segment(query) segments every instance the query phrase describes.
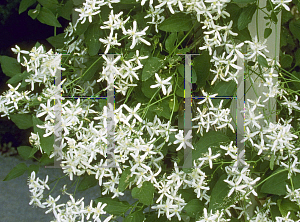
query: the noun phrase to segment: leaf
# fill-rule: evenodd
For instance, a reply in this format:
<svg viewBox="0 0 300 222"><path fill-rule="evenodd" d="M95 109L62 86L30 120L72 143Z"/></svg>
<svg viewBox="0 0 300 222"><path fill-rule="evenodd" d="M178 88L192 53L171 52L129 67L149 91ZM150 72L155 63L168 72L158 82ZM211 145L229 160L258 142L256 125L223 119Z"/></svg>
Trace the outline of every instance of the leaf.
<svg viewBox="0 0 300 222"><path fill-rule="evenodd" d="M81 22L78 22L77 26L76 27L75 33L77 33L77 35L80 35L84 33L87 29L91 23L90 24L87 18L86 20L82 25Z"/></svg>
<svg viewBox="0 0 300 222"><path fill-rule="evenodd" d="M300 42L300 20L291 20L289 23L289 29L295 38L297 38Z"/></svg>
<svg viewBox="0 0 300 222"><path fill-rule="evenodd" d="M168 32L174 32L185 31L189 31L192 27L192 20L190 15L189 14L185 14L181 12L173 15L172 15L161 23L158 28L163 31Z"/></svg>
<svg viewBox="0 0 300 222"><path fill-rule="evenodd" d="M293 57L287 54L286 54L282 56L280 63L282 67L283 68L285 69L290 68L293 61Z"/></svg>
<svg viewBox="0 0 300 222"><path fill-rule="evenodd" d="M292 179L294 187L294 189L296 189L300 188L300 174L295 174L297 175L292 175Z"/></svg>
<svg viewBox="0 0 300 222"><path fill-rule="evenodd" d="M18 154L24 159L26 160L30 158L31 156L31 152L33 148L29 146L20 146L16 149L18 150Z"/></svg>
<svg viewBox="0 0 300 222"><path fill-rule="evenodd" d="M98 180L97 179L96 180L94 175L85 175L81 181L77 189L79 190L77 191L83 191L95 186L98 184Z"/></svg>
<svg viewBox="0 0 300 222"><path fill-rule="evenodd" d="M264 182L261 188L261 192L269 194L281 195L285 195L286 193L286 184L285 180L287 179L288 172L286 171L276 174L278 172L284 168L280 167L271 174L272 177L271 177Z"/></svg>
<svg viewBox="0 0 300 222"><path fill-rule="evenodd" d="M193 218L195 218L198 212L202 212L204 207L200 200L198 199L194 199L190 201L185 205L186 206L182 209L185 210L188 215L189 216Z"/></svg>
<svg viewBox="0 0 300 222"><path fill-rule="evenodd" d="M273 10L271 13L271 19L276 25L278 21L277 16L274 12Z"/></svg>
<svg viewBox="0 0 300 222"><path fill-rule="evenodd" d="M55 13L56 10L59 6L58 0L38 0L39 3L44 7L48 9L54 13Z"/></svg>
<svg viewBox="0 0 300 222"><path fill-rule="evenodd" d="M45 130L38 127L36 126L39 125L43 125L44 123L38 118L34 116L32 118L34 130L34 133L38 133L40 140L41 147L44 152L49 156L53 149L54 140L54 136L52 133L52 135L47 137L43 137L44 133L45 135Z"/></svg>
<svg viewBox="0 0 300 222"><path fill-rule="evenodd" d="M40 161L41 164L46 165L54 164L54 158L52 158L50 159L48 155L46 154L48 153L44 153L39 161Z"/></svg>
<svg viewBox="0 0 300 222"><path fill-rule="evenodd" d="M171 113L174 108L174 111L172 112L177 112L179 108L179 106L177 98L175 98L175 101L172 99L169 100L169 105L170 111Z"/></svg>
<svg viewBox="0 0 300 222"><path fill-rule="evenodd" d="M151 57L149 58L148 58L146 63L143 68L142 75L142 81L145 81L152 77L161 67L163 64L163 60L160 59L156 57Z"/></svg>
<svg viewBox="0 0 300 222"><path fill-rule="evenodd" d="M138 210L140 211L134 211L136 212L132 213L125 217L124 222L143 222L145 217L145 216L142 210Z"/></svg>
<svg viewBox="0 0 300 222"><path fill-rule="evenodd" d="M185 68L183 64L180 64L177 68L179 74L184 78L184 68Z"/></svg>
<svg viewBox="0 0 300 222"><path fill-rule="evenodd" d="M228 185L224 180L227 177L226 174L223 174L218 180L213 189L212 190L208 211L212 210L214 211L225 207L225 203L226 203L228 198L227 196L229 192L230 189Z"/></svg>
<svg viewBox="0 0 300 222"><path fill-rule="evenodd" d="M153 201L154 193L155 189L152 183L148 181L145 181L142 186L141 188L135 187L132 191L132 197L139 200L139 201L145 205L149 205L153 203Z"/></svg>
<svg viewBox="0 0 300 222"><path fill-rule="evenodd" d="M234 0L231 2L236 3L240 3L244 4L253 3L257 1L255 0Z"/></svg>
<svg viewBox="0 0 300 222"><path fill-rule="evenodd" d="M38 14L37 18L41 23L51 26L58 27L62 27L60 23L59 23L57 19L50 9L43 7L42 7L39 14Z"/></svg>
<svg viewBox="0 0 300 222"><path fill-rule="evenodd" d="M12 169L7 175L3 181L8 181L12 179L16 178L23 175L27 169L27 165L24 163L20 163Z"/></svg>
<svg viewBox="0 0 300 222"><path fill-rule="evenodd" d="M31 9L28 11L28 15L33 19L36 19L39 14L41 9L41 5L39 4L38 4L35 9Z"/></svg>
<svg viewBox="0 0 300 222"><path fill-rule="evenodd" d="M99 37L100 39L102 33L103 33L101 29L99 28L99 24L95 23L93 25L92 23L84 34L85 38L85 43L86 43L88 48L88 52L90 56L94 56L97 55L100 49L101 43L99 40Z"/></svg>
<svg viewBox="0 0 300 222"><path fill-rule="evenodd" d="M12 77L17 74L21 73L21 66L17 61L17 59L11 57L5 56L0 56L0 60L2 71L6 76L11 77Z"/></svg>
<svg viewBox="0 0 300 222"><path fill-rule="evenodd" d="M10 78L7 82L7 84L13 84L11 85L18 83L23 80L27 78L29 75L29 73L25 71L26 72L20 73L19 73Z"/></svg>
<svg viewBox="0 0 300 222"><path fill-rule="evenodd" d="M190 188L186 189L180 189L179 188L178 193L182 195L182 198L186 201L184 202L188 202L192 200L197 198L193 188Z"/></svg>
<svg viewBox="0 0 300 222"><path fill-rule="evenodd" d="M246 28L247 28L248 24L252 21L253 14L255 13L256 9L256 4L252 4L242 9L242 13L240 15L238 19L238 30L242 30Z"/></svg>
<svg viewBox="0 0 300 222"><path fill-rule="evenodd" d="M269 66L267 61L266 58L260 55L258 55L258 63L262 66L268 68Z"/></svg>
<svg viewBox="0 0 300 222"><path fill-rule="evenodd" d="M278 198L277 203L279 207L279 210L282 215L283 216L285 217L288 213L289 212L295 212L299 211L299 208L296 203L293 202L287 199L279 199ZM288 218L291 218L291 214L290 217Z"/></svg>
<svg viewBox="0 0 300 222"><path fill-rule="evenodd" d="M214 154L214 150L212 146L219 146L221 142L228 142L230 141L229 137L222 133L217 131L209 131L208 133L204 133L203 135L195 145L194 148L195 148L193 151L193 160L195 160L201 157L202 154L207 152L209 147L211 147Z"/></svg>
<svg viewBox="0 0 300 222"><path fill-rule="evenodd" d="M197 87L204 87L206 83L206 81L210 73L211 64L210 60L211 58L208 51L204 51L201 55L197 56L193 59L193 68L195 69L197 76Z"/></svg>
<svg viewBox="0 0 300 222"><path fill-rule="evenodd" d="M120 178L118 188L120 192L122 192L128 187L129 183L133 181L134 180L134 176L130 177L131 173L130 167L127 167L122 173L121 177Z"/></svg>
<svg viewBox="0 0 300 222"><path fill-rule="evenodd" d="M266 28L264 31L264 38L266 39L271 35L272 31L272 29L270 28Z"/></svg>
<svg viewBox="0 0 300 222"><path fill-rule="evenodd" d="M31 174L31 172L35 171L36 174L39 170L39 165L35 164L31 164L28 168L28 176L32 175Z"/></svg>
<svg viewBox="0 0 300 222"><path fill-rule="evenodd" d="M175 32L173 33L171 33L168 37L165 42L165 46L166 50L170 53L174 50L175 46L175 44L177 37L177 33Z"/></svg>
<svg viewBox="0 0 300 222"><path fill-rule="evenodd" d="M223 81L222 81L216 84L211 93L213 94L218 93L218 94L216 97L216 99L212 99L212 102L214 106L217 106L221 101L221 99L217 99L218 96L225 96L229 97L230 96L234 96L237 89L236 84L237 83L233 80L227 82ZM222 101L224 101L222 105L223 107L229 102L233 100L229 99L225 99Z"/></svg>
<svg viewBox="0 0 300 222"><path fill-rule="evenodd" d="M118 216L126 212L131 206L128 202L124 201L120 201L116 199L112 199L109 197L102 197L95 199L95 201L96 205L99 202L108 204L104 207L104 212L105 210L108 214L112 214Z"/></svg>
<svg viewBox="0 0 300 222"><path fill-rule="evenodd" d="M27 129L33 126L32 117L30 114L11 114L10 117L13 122L17 125L19 129Z"/></svg>
<svg viewBox="0 0 300 222"><path fill-rule="evenodd" d="M19 14L23 13L25 11L32 5L37 1L35 0L22 0L19 7Z"/></svg>
<svg viewBox="0 0 300 222"><path fill-rule="evenodd" d="M300 66L300 47L295 53L295 64L296 66Z"/></svg>
<svg viewBox="0 0 300 222"><path fill-rule="evenodd" d="M73 4L72 0L68 0L63 6L58 9L58 15L62 17L67 20L71 21L71 16L73 8Z"/></svg>
<svg viewBox="0 0 300 222"><path fill-rule="evenodd" d="M65 37L65 33L62 33L55 36L52 36L46 39L53 47L58 48L62 48L64 47Z"/></svg>
<svg viewBox="0 0 300 222"><path fill-rule="evenodd" d="M83 71L81 79L83 81L88 81L92 79L95 75L97 72L101 70L103 61L100 56L96 56L94 57L90 57L90 61L89 59L86 63L83 64L87 67L84 69L84 73Z"/></svg>
<svg viewBox="0 0 300 222"><path fill-rule="evenodd" d="M270 160L270 169L273 170L274 166L275 156L273 153Z"/></svg>
<svg viewBox="0 0 300 222"><path fill-rule="evenodd" d="M171 112L170 111L169 104L168 100L163 100L156 106L152 106L151 105L150 110L155 111L158 116L162 116L167 119L170 119Z"/></svg>
<svg viewBox="0 0 300 222"><path fill-rule="evenodd" d="M155 84L157 83L153 80L155 79L150 78L152 79L148 79L147 81L142 81L142 85L141 89L144 95L149 98L153 98L152 97L154 94L158 89L159 88L150 88L150 86Z"/></svg>

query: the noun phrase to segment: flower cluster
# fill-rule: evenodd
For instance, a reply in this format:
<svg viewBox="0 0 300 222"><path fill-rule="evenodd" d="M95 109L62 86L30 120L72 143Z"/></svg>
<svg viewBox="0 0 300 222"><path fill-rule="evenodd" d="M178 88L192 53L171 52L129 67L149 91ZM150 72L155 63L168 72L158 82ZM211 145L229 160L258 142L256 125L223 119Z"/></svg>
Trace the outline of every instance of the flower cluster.
<svg viewBox="0 0 300 222"><path fill-rule="evenodd" d="M37 178L34 170L28 180L29 190L31 194L31 200L29 204L31 205L33 204L38 207L47 209L46 214L52 212L55 218L54 222L55 221L75 221L79 220L83 221L85 219L90 221L90 216L94 222L101 222L100 216L107 214L103 209L108 204L103 204L100 202L98 202L96 207L93 207L93 201L90 202L90 205L85 207L83 202L84 198L82 198L79 200L75 200L71 194L64 192L69 195L70 199L66 204L57 204L60 198L60 194L55 198L50 195L46 195L48 196L46 200L43 197L45 189L50 189L47 184L48 180L48 174L45 180L41 180L38 176ZM112 215L108 217L102 222L107 222L111 220Z"/></svg>

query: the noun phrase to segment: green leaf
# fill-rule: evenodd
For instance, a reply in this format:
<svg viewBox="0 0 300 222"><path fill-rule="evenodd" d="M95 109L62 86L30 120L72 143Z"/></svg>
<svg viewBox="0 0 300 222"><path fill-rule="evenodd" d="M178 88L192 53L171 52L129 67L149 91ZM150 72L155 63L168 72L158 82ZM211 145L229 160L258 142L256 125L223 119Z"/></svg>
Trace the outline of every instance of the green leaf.
<svg viewBox="0 0 300 222"><path fill-rule="evenodd" d="M160 59L156 57L150 57L149 59L148 57L146 64L144 66L142 73L142 81L145 81L152 77L161 67L163 64L163 60Z"/></svg>
<svg viewBox="0 0 300 222"><path fill-rule="evenodd" d="M282 56L280 63L282 67L283 68L285 69L290 68L293 61L293 57L287 54L286 54Z"/></svg>
<svg viewBox="0 0 300 222"><path fill-rule="evenodd" d="M201 55L197 56L193 59L193 68L195 69L197 76L197 86L200 87L204 87L206 83L206 81L210 73L211 64L210 59L211 61L211 57L207 51L203 51Z"/></svg>
<svg viewBox="0 0 300 222"><path fill-rule="evenodd" d="M172 15L161 23L158 28L163 31L168 32L174 32L185 31L189 31L192 27L192 20L190 15L189 14L185 14L181 12L173 15Z"/></svg>
<svg viewBox="0 0 300 222"><path fill-rule="evenodd" d="M264 182L261 188L261 192L269 194L281 195L285 195L286 193L286 184L285 180L287 179L288 172L286 171L281 172L277 174L275 174L283 169L283 168L280 167L271 174L272 177L271 177Z"/></svg>
<svg viewBox="0 0 300 222"><path fill-rule="evenodd" d="M188 215L189 216L193 218L195 218L198 212L202 212L204 207L200 200L198 199L194 199L190 201L185 205L186 206L182 209L185 210Z"/></svg>
<svg viewBox="0 0 300 222"><path fill-rule="evenodd" d="M170 111L169 104L168 100L162 100L158 105L154 107L155 106L151 106L150 110L155 110L155 112L156 112L158 116L162 116L167 119L170 119L171 112Z"/></svg>
<svg viewBox="0 0 300 222"><path fill-rule="evenodd" d="M295 53L295 64L296 66L300 66L300 47Z"/></svg>
<svg viewBox="0 0 300 222"><path fill-rule="evenodd" d="M268 68L269 66L267 61L266 58L260 55L258 55L258 63L262 66Z"/></svg>
<svg viewBox="0 0 300 222"><path fill-rule="evenodd" d="M177 33L175 32L173 33L171 33L168 37L165 42L165 46L166 50L170 53L174 50L175 46L175 44L177 37Z"/></svg>
<svg viewBox="0 0 300 222"><path fill-rule="evenodd" d="M244 4L252 3L256 2L256 0L234 0L231 2L235 3Z"/></svg>
<svg viewBox="0 0 300 222"><path fill-rule="evenodd" d="M98 184L98 180L96 178L95 180L95 175L85 175L81 181L77 189L79 190L77 191L83 191L95 186Z"/></svg>
<svg viewBox="0 0 300 222"><path fill-rule="evenodd" d="M223 174L218 180L217 182L212 190L208 211L212 210L214 211L226 207L225 203L226 204L228 200L227 194L228 195L230 189L228 185L224 180L228 176L225 174Z"/></svg>
<svg viewBox="0 0 300 222"><path fill-rule="evenodd" d="M28 11L28 15L33 19L36 19L39 14L41 9L41 5L39 4L38 4L35 9L31 9Z"/></svg>
<svg viewBox="0 0 300 222"><path fill-rule="evenodd" d="M270 160L270 169L273 170L274 166L275 156L273 153Z"/></svg>
<svg viewBox="0 0 300 222"><path fill-rule="evenodd" d="M20 73L21 71L21 66L17 61L17 59L11 57L5 56L0 56L0 60L2 71L5 75L9 77L13 77L15 75Z"/></svg>
<svg viewBox="0 0 300 222"><path fill-rule="evenodd" d="M291 213L299 211L299 208L296 203L293 202L287 199L279 199L278 198L277 203L279 207L279 210L283 217L284 215L284 217L289 213L287 212L291 212ZM288 218L291 218L291 214L290 217Z"/></svg>
<svg viewBox="0 0 300 222"><path fill-rule="evenodd" d="M234 96L237 88L236 86L236 82L233 80L227 82L223 81L222 81L216 84L211 93L213 94L218 93L218 95L217 96ZM213 105L216 106L221 102L221 99L217 99L218 98L216 96L216 99L213 99L212 100ZM224 107L227 103L233 101L229 99L225 99L222 101L224 101L222 105Z"/></svg>
<svg viewBox="0 0 300 222"><path fill-rule="evenodd" d="M33 126L32 117L30 114L11 114L10 117L13 122L17 125L19 129L27 129Z"/></svg>
<svg viewBox="0 0 300 222"><path fill-rule="evenodd" d="M58 48L63 48L64 46L64 42L66 41L65 37L65 33L60 33L62 34L59 34L55 36L50 37L46 39L53 47Z"/></svg>
<svg viewBox="0 0 300 222"><path fill-rule="evenodd" d="M22 0L19 7L19 14L20 14L25 11L32 5L37 1L35 0Z"/></svg>
<svg viewBox="0 0 300 222"><path fill-rule="evenodd" d="M148 181L145 181L142 186L141 188L135 187L132 191L132 197L139 200L139 201L145 205L149 205L153 203L153 201L154 193L155 189L152 183Z"/></svg>
<svg viewBox="0 0 300 222"><path fill-rule="evenodd" d="M27 169L27 165L24 163L20 163L12 169L7 175L3 181L8 181L12 179L16 178L23 175Z"/></svg>
<svg viewBox="0 0 300 222"><path fill-rule="evenodd" d="M154 94L158 89L159 88L150 88L150 86L156 84L155 80L151 78L151 79L146 80L148 81L142 81L142 87L141 89L144 95L149 98L153 98L152 97Z"/></svg>
<svg viewBox="0 0 300 222"><path fill-rule="evenodd" d="M184 202L188 202L192 200L197 198L196 193L195 195L194 189L190 188L186 189L180 189L179 188L178 193L182 195L182 198L186 201Z"/></svg>
<svg viewBox="0 0 300 222"><path fill-rule="evenodd" d="M82 75L81 80L84 81L88 81L90 80L96 75L97 71L100 71L102 67L103 59L101 57L97 56L93 57L90 57L90 60L89 60L85 63L84 64L86 67L83 72Z"/></svg>
<svg viewBox="0 0 300 222"><path fill-rule="evenodd" d="M58 9L58 15L62 17L67 20L71 21L71 16L73 8L73 4L72 0L68 0L63 6Z"/></svg>
<svg viewBox="0 0 300 222"><path fill-rule="evenodd" d="M132 213L125 217L124 222L143 222L145 217L145 216L142 210L138 210L140 211L134 211L136 212Z"/></svg>
<svg viewBox="0 0 300 222"><path fill-rule="evenodd" d="M7 82L9 84L13 84L11 85L18 83L24 79L26 79L29 75L29 73L25 72L21 73L19 73L10 78Z"/></svg>
<svg viewBox="0 0 300 222"><path fill-rule="evenodd" d="M300 20L291 20L289 23L289 29L295 38L297 38L300 42Z"/></svg>
<svg viewBox="0 0 300 222"><path fill-rule="evenodd" d="M20 146L16 149L18 150L18 154L25 160L29 159L31 156L32 155L30 155L33 148L29 146Z"/></svg>
<svg viewBox="0 0 300 222"><path fill-rule="evenodd" d="M78 34L76 35L80 35L84 33L87 29L91 23L90 24L87 18L86 20L82 25L81 22L78 22L75 32Z"/></svg>
<svg viewBox="0 0 300 222"><path fill-rule="evenodd" d="M184 78L185 74L184 76L184 70L185 68L183 64L180 64L177 68L179 74Z"/></svg>
<svg viewBox="0 0 300 222"><path fill-rule="evenodd" d="M264 31L264 38L266 39L271 35L272 31L272 29L270 28L266 28Z"/></svg>
<svg viewBox="0 0 300 222"><path fill-rule="evenodd" d="M120 201L116 199L112 199L109 197L102 197L95 199L95 201L96 205L99 202L108 204L104 207L104 212L105 210L108 214L112 214L118 216L126 212L131 206L128 202L124 201Z"/></svg>
<svg viewBox="0 0 300 222"><path fill-rule="evenodd" d="M271 19L276 25L278 21L277 16L274 12L273 10L271 13Z"/></svg>
<svg viewBox="0 0 300 222"><path fill-rule="evenodd" d="M40 159L41 160L39 160L41 164L46 165L54 164L54 158L52 158L50 159L48 155L46 154L48 153L44 153Z"/></svg>
<svg viewBox="0 0 300 222"><path fill-rule="evenodd" d="M38 0L39 3L44 7L50 10L51 10L54 14L56 10L59 6L58 0Z"/></svg>
<svg viewBox="0 0 300 222"><path fill-rule="evenodd" d="M175 96L175 101L172 99L169 100L169 105L170 111L171 113L174 108L174 111L172 112L177 112L179 108L179 106L177 98Z"/></svg>
<svg viewBox="0 0 300 222"><path fill-rule="evenodd" d="M134 176L130 177L131 173L130 167L127 167L122 173L121 177L120 178L118 188L120 192L122 192L128 187L129 183L133 181L134 180Z"/></svg>
<svg viewBox="0 0 300 222"><path fill-rule="evenodd" d="M35 164L31 164L30 166L29 164L28 171L28 176L32 175L31 174L31 172L35 171L36 174L39 170L39 165Z"/></svg>
<svg viewBox="0 0 300 222"><path fill-rule="evenodd" d="M250 5L242 9L242 12L239 17L238 22L238 30L242 30L246 28L247 28L248 24L252 21L253 14L255 13L256 9L256 4L250 4Z"/></svg>
<svg viewBox="0 0 300 222"><path fill-rule="evenodd" d="M62 27L53 13L50 9L43 7L42 7L39 14L38 13L37 19L42 23L50 26L61 27Z"/></svg>
<svg viewBox="0 0 300 222"><path fill-rule="evenodd" d="M41 147L44 152L49 156L53 149L54 140L54 136L52 133L52 135L47 137L43 137L44 133L45 135L45 130L38 127L36 126L39 125L43 125L44 123L38 118L34 116L32 116L33 125L34 129L34 133L38 133L40 140Z"/></svg>
<svg viewBox="0 0 300 222"><path fill-rule="evenodd" d="M295 174L297 175L292 175L292 179L294 187L294 189L296 189L300 188L300 174Z"/></svg>
<svg viewBox="0 0 300 222"><path fill-rule="evenodd" d="M99 40L100 37L103 32L99 27L99 24L95 23L93 24L91 24L88 29L85 33L84 35L85 37L85 43L86 43L88 48L88 52L90 56L94 56L97 55L100 49L101 43Z"/></svg>
<svg viewBox="0 0 300 222"><path fill-rule="evenodd" d="M195 160L201 157L202 154L207 152L209 147L211 147L213 153L215 152L213 146L219 146L221 142L228 142L230 141L229 137L222 133L217 131L209 131L208 133L204 133L203 135L195 145L194 148L195 148L193 151L193 160Z"/></svg>
<svg viewBox="0 0 300 222"><path fill-rule="evenodd" d="M38 150L36 147L33 147L30 153L29 157L33 157L34 155Z"/></svg>

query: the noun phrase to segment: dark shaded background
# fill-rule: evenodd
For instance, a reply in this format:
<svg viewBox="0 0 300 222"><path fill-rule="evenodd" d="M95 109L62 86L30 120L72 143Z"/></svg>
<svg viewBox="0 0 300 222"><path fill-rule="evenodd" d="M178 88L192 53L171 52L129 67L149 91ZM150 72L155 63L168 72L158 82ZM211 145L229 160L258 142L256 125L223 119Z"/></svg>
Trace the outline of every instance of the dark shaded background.
<svg viewBox="0 0 300 222"><path fill-rule="evenodd" d="M16 55L10 50L17 45L24 50L30 50L35 45L37 41L45 46L48 51L52 46L45 39L54 35L54 27L43 24L37 20L33 20L28 14L28 10L36 7L36 3L26 11L19 15L18 10L21 0L0 0L0 55L4 55L16 58ZM17 147L21 145L28 145L28 139L31 129L27 130L21 130L11 121L6 118L8 117L0 117L0 142L1 148L3 143L7 143L11 141L13 147ZM0 92L1 94L8 89L6 82L9 78L0 69ZM68 21L62 18L58 18L59 21L63 27L67 27ZM57 28L57 34L62 33L65 28Z"/></svg>

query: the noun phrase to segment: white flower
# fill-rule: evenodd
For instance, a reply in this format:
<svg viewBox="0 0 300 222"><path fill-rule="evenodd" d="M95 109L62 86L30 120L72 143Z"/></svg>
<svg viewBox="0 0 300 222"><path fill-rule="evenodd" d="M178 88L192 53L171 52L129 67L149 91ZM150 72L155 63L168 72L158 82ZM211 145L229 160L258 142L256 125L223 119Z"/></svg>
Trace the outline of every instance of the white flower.
<svg viewBox="0 0 300 222"><path fill-rule="evenodd" d="M138 120L141 122L143 122L143 121L137 113L137 112L141 105L141 103L138 103L137 105L133 110L130 108L125 104L123 104L123 108L124 106L125 108L129 113L130 114L127 118L126 121L128 122L131 118L133 116Z"/></svg>
<svg viewBox="0 0 300 222"><path fill-rule="evenodd" d="M20 56L21 52L23 54L29 54L29 52L24 50L21 50L19 46L15 45L15 48L11 48L12 51L16 54L17 54L17 60L20 64Z"/></svg>
<svg viewBox="0 0 300 222"><path fill-rule="evenodd" d="M152 45L150 43L142 38L143 35L146 35L146 30L150 27L148 26L141 31L142 32L137 32L137 22L135 21L133 21L133 28L126 31L124 27L123 30L123 34L125 35L129 35L132 40L132 46L131 44L130 49L133 49L138 42L141 41L146 44L148 45Z"/></svg>
<svg viewBox="0 0 300 222"><path fill-rule="evenodd" d="M165 80L161 79L157 73L155 73L156 80L157 84L149 86L151 87L149 88L154 88L161 87L164 95L168 94L167 93L167 91L165 85L170 85L172 84L168 81L170 81L172 77L169 77L166 79Z"/></svg>
<svg viewBox="0 0 300 222"><path fill-rule="evenodd" d="M198 160L202 160L201 166L206 160L207 162L208 160L209 164L211 170L213 166L212 160L217 158L222 154L217 154L213 156L212 157L212 152L210 146L208 149L208 154L204 154L205 157L201 158L198 158Z"/></svg>
<svg viewBox="0 0 300 222"><path fill-rule="evenodd" d="M217 93L215 94L209 95L211 94L207 93L203 90L202 89L202 93L205 98L197 104L203 104L201 103L208 102L212 108L213 107L214 107L212 102L211 99L212 98L213 98L218 95Z"/></svg>
<svg viewBox="0 0 300 222"><path fill-rule="evenodd" d="M282 6L288 11L290 11L290 9L286 3L288 3L292 1L293 0L271 0L274 5L275 3L276 7L274 9L275 11L278 7Z"/></svg>
<svg viewBox="0 0 300 222"><path fill-rule="evenodd" d="M183 147L186 148L186 146L191 147L193 149L194 149L193 145L190 142L186 141L192 138L191 134L192 132L192 130L189 130L186 136L184 138L183 134L183 130L179 130L179 133L176 135L175 136L177 140L173 142L175 143L174 144L180 143L179 147L175 150L178 151Z"/></svg>

